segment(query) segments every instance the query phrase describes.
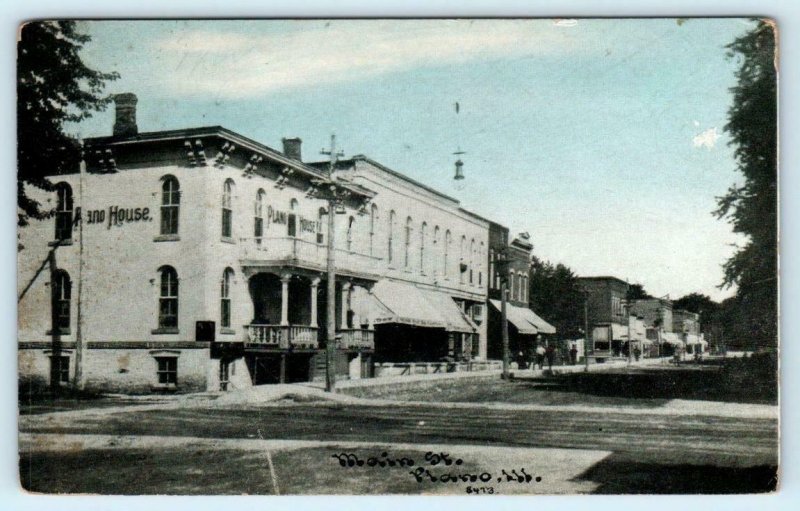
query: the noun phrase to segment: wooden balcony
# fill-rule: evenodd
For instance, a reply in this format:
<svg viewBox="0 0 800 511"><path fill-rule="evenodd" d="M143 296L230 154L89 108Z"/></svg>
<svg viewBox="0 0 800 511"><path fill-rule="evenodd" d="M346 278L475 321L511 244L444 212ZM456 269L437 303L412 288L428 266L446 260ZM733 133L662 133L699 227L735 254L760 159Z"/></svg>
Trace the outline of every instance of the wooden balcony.
<svg viewBox="0 0 800 511"><path fill-rule="evenodd" d="M344 329L336 331L341 337L339 348L345 350L374 350L374 330L354 329Z"/></svg>
<svg viewBox="0 0 800 511"><path fill-rule="evenodd" d="M318 334L318 328L304 325L290 325L286 326L276 325L265 325L251 324L246 326L247 336L245 343L246 347L265 348L270 348L286 350L291 347L294 349L319 349Z"/></svg>

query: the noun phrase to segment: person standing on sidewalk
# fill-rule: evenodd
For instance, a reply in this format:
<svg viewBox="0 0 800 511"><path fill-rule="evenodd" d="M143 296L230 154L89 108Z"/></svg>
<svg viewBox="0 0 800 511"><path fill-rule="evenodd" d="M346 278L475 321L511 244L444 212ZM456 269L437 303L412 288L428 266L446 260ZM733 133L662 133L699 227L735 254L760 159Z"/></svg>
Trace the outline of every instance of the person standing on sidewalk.
<svg viewBox="0 0 800 511"><path fill-rule="evenodd" d="M577 347L575 343L572 343L569 353L570 357L570 361L571 365L576 365L577 363L577 358L578 352Z"/></svg>
<svg viewBox="0 0 800 511"><path fill-rule="evenodd" d="M536 348L536 362L539 367L540 370L543 369L545 355L546 351L544 347L540 344L538 344Z"/></svg>
<svg viewBox="0 0 800 511"><path fill-rule="evenodd" d="M552 372L552 367L554 362L555 354L555 348L551 345L549 343L546 349L546 356L549 370Z"/></svg>

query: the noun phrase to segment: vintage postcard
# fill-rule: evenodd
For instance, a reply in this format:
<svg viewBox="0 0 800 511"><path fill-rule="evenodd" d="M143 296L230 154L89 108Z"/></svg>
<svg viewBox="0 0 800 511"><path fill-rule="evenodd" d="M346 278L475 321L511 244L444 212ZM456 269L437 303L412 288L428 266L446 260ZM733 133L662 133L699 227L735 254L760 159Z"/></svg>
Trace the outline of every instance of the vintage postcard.
<svg viewBox="0 0 800 511"><path fill-rule="evenodd" d="M42 494L325 495L729 494L774 492L779 482L777 199L777 26L771 19L741 18L579 19L48 20L28 21L19 28L17 50L19 475L22 489Z"/></svg>

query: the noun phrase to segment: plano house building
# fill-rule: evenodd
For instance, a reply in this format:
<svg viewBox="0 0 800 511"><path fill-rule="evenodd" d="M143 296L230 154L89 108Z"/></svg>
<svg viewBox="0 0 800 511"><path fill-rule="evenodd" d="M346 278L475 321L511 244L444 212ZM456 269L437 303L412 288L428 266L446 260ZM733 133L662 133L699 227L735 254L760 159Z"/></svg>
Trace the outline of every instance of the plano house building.
<svg viewBox="0 0 800 511"><path fill-rule="evenodd" d="M326 302L335 299L337 343L336 370L338 379L371 377L380 364L486 357L485 305L488 222L461 209L458 202L361 155L340 162L333 176L350 193L336 213L336 296L326 296L327 202L317 195L316 183L327 176L322 164L303 163L300 139L284 139L283 151L277 151L218 126L139 134L135 122L135 95L118 95L114 135L84 140L86 171L51 177L55 192L28 191L55 215L20 229L18 329L20 385L48 385L52 379L73 383L78 348L81 361L81 384L88 389L124 392L222 390L276 382L308 381L324 377Z"/></svg>

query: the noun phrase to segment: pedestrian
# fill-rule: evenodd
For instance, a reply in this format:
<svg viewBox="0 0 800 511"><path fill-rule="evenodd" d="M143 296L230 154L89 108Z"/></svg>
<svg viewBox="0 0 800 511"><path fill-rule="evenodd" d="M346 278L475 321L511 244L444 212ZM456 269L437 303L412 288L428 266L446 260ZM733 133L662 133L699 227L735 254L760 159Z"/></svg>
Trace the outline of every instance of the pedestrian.
<svg viewBox="0 0 800 511"><path fill-rule="evenodd" d="M569 353L570 355L570 359L571 365L576 365L577 363L577 356L578 352L577 347L575 343L574 342L571 346Z"/></svg>
<svg viewBox="0 0 800 511"><path fill-rule="evenodd" d="M555 349L552 345L548 345L546 349L546 356L549 370L552 372L552 368L555 356Z"/></svg>
<svg viewBox="0 0 800 511"><path fill-rule="evenodd" d="M641 354L641 351L638 345L638 343L634 348L634 349L633 353L636 361L638 362L640 358Z"/></svg>
<svg viewBox="0 0 800 511"><path fill-rule="evenodd" d="M536 363L539 367L540 370L543 369L544 360L546 351L544 347L540 344L538 344L536 348Z"/></svg>

